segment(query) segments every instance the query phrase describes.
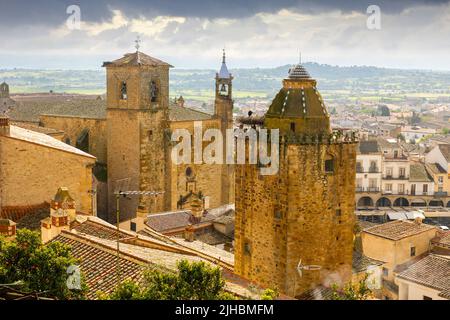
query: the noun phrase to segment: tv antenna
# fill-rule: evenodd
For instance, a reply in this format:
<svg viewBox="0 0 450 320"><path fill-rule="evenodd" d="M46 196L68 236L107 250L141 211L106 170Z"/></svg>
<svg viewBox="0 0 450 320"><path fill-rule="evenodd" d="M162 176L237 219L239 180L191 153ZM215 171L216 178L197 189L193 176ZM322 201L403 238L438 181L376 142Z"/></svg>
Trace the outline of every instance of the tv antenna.
<svg viewBox="0 0 450 320"><path fill-rule="evenodd" d="M130 184L131 178L122 179L116 181L115 186L114 193L116 197L116 217L117 239L117 264L116 268L117 272L117 284L120 285L120 223L120 197L141 196L155 196L155 204L157 196L166 193L163 191L138 191L130 190Z"/></svg>

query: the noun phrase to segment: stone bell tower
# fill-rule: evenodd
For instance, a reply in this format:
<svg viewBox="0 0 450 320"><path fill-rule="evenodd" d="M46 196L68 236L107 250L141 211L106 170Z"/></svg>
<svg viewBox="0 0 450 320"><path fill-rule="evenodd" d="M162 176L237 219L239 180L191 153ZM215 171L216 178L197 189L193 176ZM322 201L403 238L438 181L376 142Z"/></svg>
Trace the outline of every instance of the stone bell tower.
<svg viewBox="0 0 450 320"><path fill-rule="evenodd" d="M226 63L226 58L225 51L224 49L223 54L221 69L216 75L215 82L216 80L215 95L215 109L214 113L217 117L221 118L226 127L228 122L232 122L233 112L232 88L232 84L233 76L228 70Z"/></svg>
<svg viewBox="0 0 450 320"><path fill-rule="evenodd" d="M233 106L234 102L232 97L232 93L233 85L232 87L233 76L228 70L226 62L226 57L225 50L223 50L222 64L220 70L216 75L215 82L215 99L214 116L220 120L220 128L225 142L226 130L233 128ZM222 186L222 196L221 203L234 203L234 166L224 163L222 166L222 176L221 180ZM223 154L226 155L226 147L224 142L224 147Z"/></svg>
<svg viewBox="0 0 450 320"><path fill-rule="evenodd" d="M0 99L5 99L10 98L9 85L6 83L4 82L0 84Z"/></svg>
<svg viewBox="0 0 450 320"><path fill-rule="evenodd" d="M103 63L107 74L107 144L108 195L109 199L108 203L109 221L115 221L116 202L114 192L118 181L122 179L129 179L129 183L124 184L132 191L165 191L164 195L154 198L147 196L138 196L120 199L121 220L135 217L137 211L144 212L157 212L165 210L170 206L170 178L168 144L170 140L168 122L169 92L169 70L172 66L162 61L140 52L137 45L137 51L126 55L118 60Z"/></svg>
<svg viewBox="0 0 450 320"><path fill-rule="evenodd" d="M260 165L242 165L236 167L236 188L235 271L244 277L268 287L275 287L285 294L295 297L318 285L328 285L350 280L351 275L353 246L355 171L357 141L354 134L346 135L331 130L328 113L321 96L316 87L316 80L312 79L303 66L299 64L290 70L289 75L283 82L283 86L273 101L265 116L263 128L271 130L278 129L280 133L279 158L279 170L277 174L266 176L260 175Z"/></svg>

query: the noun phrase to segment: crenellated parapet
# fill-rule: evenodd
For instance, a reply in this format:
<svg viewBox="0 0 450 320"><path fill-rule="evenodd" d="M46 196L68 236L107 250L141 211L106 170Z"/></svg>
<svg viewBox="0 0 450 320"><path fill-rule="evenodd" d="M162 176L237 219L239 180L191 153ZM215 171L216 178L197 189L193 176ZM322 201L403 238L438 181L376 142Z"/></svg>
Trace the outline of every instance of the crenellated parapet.
<svg viewBox="0 0 450 320"><path fill-rule="evenodd" d="M309 134L305 133L295 134L287 134L280 136L280 144L292 144L305 145L324 144L328 145L337 144L354 144L360 142L356 131L349 132L345 132L338 130L333 132L330 134L321 133L319 134Z"/></svg>

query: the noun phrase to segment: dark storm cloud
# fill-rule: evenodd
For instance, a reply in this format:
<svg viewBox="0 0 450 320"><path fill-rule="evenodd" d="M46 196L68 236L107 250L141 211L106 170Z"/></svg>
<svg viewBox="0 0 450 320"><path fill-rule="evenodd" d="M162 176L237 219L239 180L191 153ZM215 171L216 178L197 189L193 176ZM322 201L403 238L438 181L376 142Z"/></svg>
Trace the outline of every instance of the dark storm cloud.
<svg viewBox="0 0 450 320"><path fill-rule="evenodd" d="M398 13L407 8L422 5L436 5L448 3L450 0L248 0L244 1L240 0L142 0L129 1L120 0L92 0L88 1L62 0L43 0L39 1L19 0L0 0L0 22L2 26L32 25L36 24L47 25L55 25L63 23L67 19L66 8L73 4L80 5L82 10L82 17L84 21L99 21L107 19L112 15L110 9L119 9L129 16L138 16L153 17L159 15L169 15L189 17L228 18L242 18L262 12L276 12L282 9L288 9L312 14L332 10L340 10L346 12L355 11L364 12L368 6L372 4L379 5L385 14L391 14Z"/></svg>

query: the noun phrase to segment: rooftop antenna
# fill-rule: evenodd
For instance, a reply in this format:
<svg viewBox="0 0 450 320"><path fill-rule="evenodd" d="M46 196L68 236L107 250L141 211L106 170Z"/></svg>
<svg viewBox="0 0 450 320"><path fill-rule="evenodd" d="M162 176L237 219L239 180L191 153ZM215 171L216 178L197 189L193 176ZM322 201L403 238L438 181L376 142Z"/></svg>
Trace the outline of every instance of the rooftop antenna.
<svg viewBox="0 0 450 320"><path fill-rule="evenodd" d="M136 45L135 46L137 52L139 52L141 42L142 42L139 35L138 35L135 41Z"/></svg>
<svg viewBox="0 0 450 320"><path fill-rule="evenodd" d="M302 54L300 50L299 53L299 64L302 64Z"/></svg>
<svg viewBox="0 0 450 320"><path fill-rule="evenodd" d="M130 184L131 180L129 177L124 179L116 180L115 184L114 193L116 200L116 229L117 235L116 260L117 285L121 283L120 256L120 243L121 239L120 232L120 197L126 198L130 196L155 196L155 209L156 207L156 197L165 193L164 191L136 191L130 190Z"/></svg>

